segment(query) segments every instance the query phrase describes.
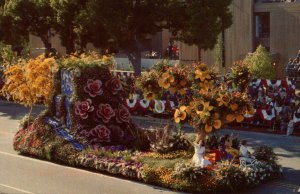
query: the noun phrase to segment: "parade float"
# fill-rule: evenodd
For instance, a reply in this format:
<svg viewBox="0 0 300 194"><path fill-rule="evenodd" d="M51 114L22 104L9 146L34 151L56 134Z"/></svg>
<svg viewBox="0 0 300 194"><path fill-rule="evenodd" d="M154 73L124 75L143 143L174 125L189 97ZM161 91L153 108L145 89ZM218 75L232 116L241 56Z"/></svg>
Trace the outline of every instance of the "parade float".
<svg viewBox="0 0 300 194"><path fill-rule="evenodd" d="M257 186L267 181L281 177L281 168L277 161L277 157L271 148L263 146L256 148L253 154L256 159L248 163L239 159L238 154L230 158L222 155L222 149L234 150L238 152L240 140L236 137L228 137L230 144L224 144L223 139L214 134L229 122L240 122L244 120L244 115L253 111L246 91L229 90L225 82L218 78L216 73L203 64L183 65L170 66L164 63L156 65L154 69L137 79L137 83L147 99L159 99L164 91L179 95L179 105L175 106L168 101L168 105L157 100L153 106L157 113L167 107L173 107L174 118L169 119L170 123L161 128L155 127L150 129L137 127L130 117L130 108L135 109L136 99L129 99L128 86L110 71L112 63L109 57L101 57L94 55L82 55L59 59L38 57L38 58L20 62L15 65L9 67L5 70L6 84L2 90L2 94L8 95L16 101L31 107L36 103L45 103L48 108L37 116L32 116L31 111L21 122L19 130L14 138L14 149L22 154L48 160L80 168L84 168L106 173L165 187L173 190L191 192L237 192ZM206 147L207 152L202 155L211 165L204 166L195 165L191 159L195 151L192 141L196 138L201 141L206 141ZM183 124L188 124L194 128L194 133L184 134ZM140 100L139 106L144 107L149 106L148 101Z"/></svg>

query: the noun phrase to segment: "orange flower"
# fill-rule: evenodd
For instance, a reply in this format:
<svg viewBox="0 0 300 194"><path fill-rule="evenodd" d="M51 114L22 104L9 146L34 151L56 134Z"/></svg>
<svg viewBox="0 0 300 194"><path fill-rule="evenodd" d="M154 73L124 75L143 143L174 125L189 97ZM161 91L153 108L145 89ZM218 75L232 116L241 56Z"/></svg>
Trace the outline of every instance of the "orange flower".
<svg viewBox="0 0 300 194"><path fill-rule="evenodd" d="M202 63L203 64L200 64L198 68L195 72L195 79L201 79L199 80L204 81L206 79L211 79L211 77L208 71L208 66L206 64Z"/></svg>
<svg viewBox="0 0 300 194"><path fill-rule="evenodd" d="M166 73L162 74L162 76L158 81L159 86L164 88L167 89L171 86L171 82L172 84L175 80L174 76L170 75L169 73Z"/></svg>
<svg viewBox="0 0 300 194"><path fill-rule="evenodd" d="M207 123L205 126L205 131L208 133L212 132L213 128L216 129L220 129L222 125L222 124L221 120L217 119L215 119L211 122L213 123Z"/></svg>
<svg viewBox="0 0 300 194"><path fill-rule="evenodd" d="M203 115L203 116L207 115L205 116L210 116L210 111L215 107L211 106L210 107L210 102L206 102L202 101L204 102L200 102L200 109L199 109L195 112L199 115Z"/></svg>
<svg viewBox="0 0 300 194"><path fill-rule="evenodd" d="M175 94L177 91L176 87L170 87L169 90L171 94Z"/></svg>
<svg viewBox="0 0 300 194"><path fill-rule="evenodd" d="M222 106L223 105L228 106L229 101L229 97L225 94L221 94L220 92L219 96L220 97L216 99L218 102L218 106Z"/></svg>
<svg viewBox="0 0 300 194"><path fill-rule="evenodd" d="M236 120L238 123L242 122L244 120L244 116L242 114L234 113L233 114L229 114L226 116L226 120L229 122L232 122Z"/></svg>
<svg viewBox="0 0 300 194"><path fill-rule="evenodd" d="M174 116L175 122L177 123L181 123L179 122L185 120L187 115L186 110L187 107L186 106L182 106L178 109L176 109Z"/></svg>
<svg viewBox="0 0 300 194"><path fill-rule="evenodd" d="M202 90L207 91L210 89L213 89L214 87L214 80L210 80L210 81L205 80L204 82L200 83L200 86Z"/></svg>
<svg viewBox="0 0 300 194"><path fill-rule="evenodd" d="M179 92L180 95L185 95L186 94L186 90L183 88L184 89L180 89Z"/></svg>
<svg viewBox="0 0 300 194"><path fill-rule="evenodd" d="M214 129L220 129L222 125L222 123L220 119L219 120L220 115L218 113L214 113L213 118L211 121L206 123L205 127L205 131L208 133L209 133Z"/></svg>
<svg viewBox="0 0 300 194"><path fill-rule="evenodd" d="M144 97L148 100L152 100L155 99L155 94L153 92L149 92L145 94L147 95Z"/></svg>
<svg viewBox="0 0 300 194"><path fill-rule="evenodd" d="M184 87L185 85L186 87L187 82L187 81L188 80L184 79L180 81L180 85Z"/></svg>
<svg viewBox="0 0 300 194"><path fill-rule="evenodd" d="M230 105L231 110L234 111L238 110L238 104L234 103Z"/></svg>

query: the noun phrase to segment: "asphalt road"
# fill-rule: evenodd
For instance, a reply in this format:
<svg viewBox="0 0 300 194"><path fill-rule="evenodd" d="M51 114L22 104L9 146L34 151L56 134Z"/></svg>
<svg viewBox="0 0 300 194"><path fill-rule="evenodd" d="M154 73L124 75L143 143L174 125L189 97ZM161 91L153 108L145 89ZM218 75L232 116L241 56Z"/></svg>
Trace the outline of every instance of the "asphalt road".
<svg viewBox="0 0 300 194"><path fill-rule="evenodd" d="M12 139L18 127L18 120L22 118L29 110L18 105L2 102L0 102L0 194L5 193L25 193L58 194L91 194L95 193L100 194L155 194L176 193L154 186L135 182L101 174L51 163L51 162L34 159L18 155L12 148ZM239 132L240 137L248 140L250 146L257 146L263 144L271 146L275 148L275 152L280 156L280 163L284 168L284 175L283 179L268 183L256 189L247 191L247 193L259 193L263 194L268 193L300 193L300 138L257 133L243 132ZM42 107L36 107L34 111L36 113L42 110ZM230 133L230 130L223 130L224 133Z"/></svg>

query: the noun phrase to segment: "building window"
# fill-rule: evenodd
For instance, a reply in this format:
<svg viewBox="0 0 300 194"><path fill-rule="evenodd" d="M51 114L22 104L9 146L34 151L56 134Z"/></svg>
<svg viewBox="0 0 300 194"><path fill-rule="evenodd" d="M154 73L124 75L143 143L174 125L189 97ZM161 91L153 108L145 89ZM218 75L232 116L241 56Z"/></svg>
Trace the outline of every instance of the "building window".
<svg viewBox="0 0 300 194"><path fill-rule="evenodd" d="M270 13L268 12L257 12L254 14L255 20L255 49L258 45L262 45L268 49L266 50L270 50Z"/></svg>

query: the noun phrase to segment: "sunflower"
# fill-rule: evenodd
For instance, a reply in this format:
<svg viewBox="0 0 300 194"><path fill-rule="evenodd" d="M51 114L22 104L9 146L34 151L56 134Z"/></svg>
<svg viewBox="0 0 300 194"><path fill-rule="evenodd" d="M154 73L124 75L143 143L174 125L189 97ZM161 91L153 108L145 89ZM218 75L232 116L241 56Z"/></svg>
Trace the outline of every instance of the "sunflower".
<svg viewBox="0 0 300 194"><path fill-rule="evenodd" d="M179 122L185 120L187 115L186 111L187 107L186 106L182 106L178 109L176 109L174 116L175 122L177 123L181 123Z"/></svg>
<svg viewBox="0 0 300 194"><path fill-rule="evenodd" d="M195 112L199 115L203 115L210 116L210 111L215 107L211 106L210 107L210 102L206 102L202 101L204 102L200 102L200 105L199 103L197 108L199 109Z"/></svg>
<svg viewBox="0 0 300 194"><path fill-rule="evenodd" d="M164 73L163 75L162 73L162 76L158 81L159 86L164 88L166 89L170 88L172 82L173 83L175 80L174 76L173 76L168 73Z"/></svg>
<svg viewBox="0 0 300 194"><path fill-rule="evenodd" d="M208 71L208 67L207 65L202 63L203 64L200 64L198 68L195 72L195 79L200 79L202 81L206 80L207 78L208 80L212 78L211 77Z"/></svg>
<svg viewBox="0 0 300 194"><path fill-rule="evenodd" d="M214 80L208 80L210 81L206 80L204 82L200 83L201 90L208 91L209 89L213 89L214 87Z"/></svg>
<svg viewBox="0 0 300 194"><path fill-rule="evenodd" d="M232 122L236 120L238 123L242 122L244 120L244 116L242 114L236 113L232 113L234 114L229 114L226 116L226 120L229 122Z"/></svg>
<svg viewBox="0 0 300 194"><path fill-rule="evenodd" d="M147 100L151 100L155 99L155 94L153 92L150 92L146 93L145 97Z"/></svg>
<svg viewBox="0 0 300 194"><path fill-rule="evenodd" d="M222 105L227 106L228 106L229 100L229 98L227 94L221 94L220 92L219 96L220 97L216 99L218 102L218 106L224 106Z"/></svg>

